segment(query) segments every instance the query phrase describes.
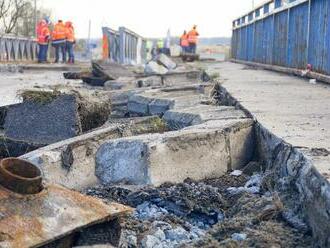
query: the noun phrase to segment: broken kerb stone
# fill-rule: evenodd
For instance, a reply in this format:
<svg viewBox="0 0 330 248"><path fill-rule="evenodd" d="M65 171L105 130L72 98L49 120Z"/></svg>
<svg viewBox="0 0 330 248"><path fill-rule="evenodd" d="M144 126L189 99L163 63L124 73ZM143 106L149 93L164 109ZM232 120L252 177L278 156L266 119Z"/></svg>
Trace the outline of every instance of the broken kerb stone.
<svg viewBox="0 0 330 248"><path fill-rule="evenodd" d="M15 105L8 109L5 119L4 127L5 137L14 140L27 141L25 142L36 144L49 144L53 143L76 136L81 132L81 128L80 121L77 109L77 103L75 95L59 95L52 100L44 102L40 102L29 100L25 101L21 104Z"/></svg>
<svg viewBox="0 0 330 248"><path fill-rule="evenodd" d="M153 98L149 98L141 95L133 95L129 97L128 104L128 109L129 113L133 115L144 116L148 116L149 114L149 104L154 100Z"/></svg>
<svg viewBox="0 0 330 248"><path fill-rule="evenodd" d="M145 87L149 87L162 86L163 84L163 82L162 77L158 76L149 76L151 77L141 78L136 81L136 86L139 88Z"/></svg>
<svg viewBox="0 0 330 248"><path fill-rule="evenodd" d="M178 65L167 56L164 54L159 54L157 58L157 62L162 65L169 70L174 70L177 66Z"/></svg>
<svg viewBox="0 0 330 248"><path fill-rule="evenodd" d="M154 115L163 116L165 112L171 109L173 109L174 105L175 105L175 101L174 100L166 99L156 99L149 103L149 111L150 115Z"/></svg>
<svg viewBox="0 0 330 248"><path fill-rule="evenodd" d="M105 89L108 90L121 90L125 85L124 83L118 82L114 80L110 80L104 83L104 85Z"/></svg>
<svg viewBox="0 0 330 248"><path fill-rule="evenodd" d="M95 170L96 176L100 179L102 183L114 183L122 181L132 184L149 184L147 173L147 145L143 142L138 140L126 141L119 141L110 142L105 144L100 147L96 155L96 166Z"/></svg>
<svg viewBox="0 0 330 248"><path fill-rule="evenodd" d="M150 75L154 74L163 75L167 73L168 71L168 69L167 68L163 66L158 64L158 63L154 61L151 61L145 65L145 69L144 71L145 73Z"/></svg>
<svg viewBox="0 0 330 248"><path fill-rule="evenodd" d="M173 111L169 110L170 111L166 111L163 117L163 119L169 128L173 130L177 130L194 125L200 124L203 122L199 114L187 113L178 112L174 110Z"/></svg>
<svg viewBox="0 0 330 248"><path fill-rule="evenodd" d="M162 134L151 134L128 138L123 138L110 141L102 145L99 149L96 156L96 174L102 184L109 184L121 182L125 182L143 185L148 184L152 184L156 186L166 182L171 182L175 183L182 182L187 178L198 180L211 177L215 177L223 175L227 171L231 158L237 154L231 154L228 148L228 142L225 130L220 128L219 130L193 130L169 132ZM242 145L244 141L242 137Z"/></svg>
<svg viewBox="0 0 330 248"><path fill-rule="evenodd" d="M100 61L92 61L92 64L93 74L98 77L105 78L108 80L115 80L119 78L120 77L133 77L136 75L131 71L129 70L124 66L116 63L99 60Z"/></svg>

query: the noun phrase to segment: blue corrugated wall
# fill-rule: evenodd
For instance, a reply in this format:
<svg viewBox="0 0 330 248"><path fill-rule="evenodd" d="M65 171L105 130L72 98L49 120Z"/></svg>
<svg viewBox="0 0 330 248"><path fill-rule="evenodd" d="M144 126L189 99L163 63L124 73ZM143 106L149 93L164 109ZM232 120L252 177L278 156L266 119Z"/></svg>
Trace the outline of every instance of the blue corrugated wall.
<svg viewBox="0 0 330 248"><path fill-rule="evenodd" d="M330 75L330 0L291 0L291 4L284 6L281 0L277 0L276 7L268 13L268 8L273 1L269 1L263 6L234 21L232 41L232 57L235 59L302 69L306 68L307 64L311 64L314 71ZM265 13L260 18L259 13Z"/></svg>

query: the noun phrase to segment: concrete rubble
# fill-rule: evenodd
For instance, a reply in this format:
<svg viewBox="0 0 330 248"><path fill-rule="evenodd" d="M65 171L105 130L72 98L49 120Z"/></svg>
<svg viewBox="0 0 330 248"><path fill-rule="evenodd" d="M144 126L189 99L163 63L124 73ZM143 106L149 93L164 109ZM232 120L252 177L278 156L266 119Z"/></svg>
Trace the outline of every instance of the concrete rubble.
<svg viewBox="0 0 330 248"><path fill-rule="evenodd" d="M92 62L92 71L67 74L65 76L88 83L77 86L64 85L55 87L62 93L50 101L42 104L25 99L22 103L0 108L0 137L13 141L37 145L27 148L26 152L17 156L31 162L41 170L46 185L56 185L56 189L68 191L67 195L78 194L84 202L92 201L85 211L92 211L97 204L110 208L118 205L132 214L118 216L113 222L93 221L81 224L77 214L67 215L69 227L82 224L84 228L75 237L76 247L194 247L310 247L314 242L325 248L329 243L328 216L329 198L329 186L303 154L265 129L244 106L202 70L175 63L172 59L162 55L147 63L144 72L137 72L132 68L99 61ZM19 145L7 143L0 147L0 151L19 149ZM316 208L315 203L324 207L324 211ZM55 222L47 222L51 229ZM56 240L46 237L47 242ZM2 213L0 207L0 226Z"/></svg>
<svg viewBox="0 0 330 248"><path fill-rule="evenodd" d="M0 135L0 158L6 155L19 156L29 151L63 140L74 137L102 125L106 122L111 111L109 99L96 100L96 96L90 95L84 95L73 91L69 92L28 90L21 93L23 99L22 103L1 107L1 126L4 134ZM1 148L7 146L7 149Z"/></svg>

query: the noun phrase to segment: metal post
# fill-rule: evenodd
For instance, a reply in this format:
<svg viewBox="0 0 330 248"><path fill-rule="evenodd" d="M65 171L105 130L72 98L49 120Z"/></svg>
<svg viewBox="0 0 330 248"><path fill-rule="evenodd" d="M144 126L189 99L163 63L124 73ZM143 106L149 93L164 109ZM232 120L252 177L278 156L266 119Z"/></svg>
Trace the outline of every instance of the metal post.
<svg viewBox="0 0 330 248"><path fill-rule="evenodd" d="M36 37L38 36L37 31L37 0L34 0L34 23L35 33L35 37Z"/></svg>
<svg viewBox="0 0 330 248"><path fill-rule="evenodd" d="M310 33L310 29L311 13L311 0L309 0L308 13L308 18L307 29L307 33L306 50L306 65L309 64L309 45Z"/></svg>
<svg viewBox="0 0 330 248"><path fill-rule="evenodd" d="M289 47L290 31L290 8L286 11L288 12L287 23L287 35L286 50L286 65L282 65L285 66L290 67L289 64Z"/></svg>
<svg viewBox="0 0 330 248"><path fill-rule="evenodd" d="M125 36L124 29L125 28L121 27L119 29L119 53L120 63L123 64L124 64L125 60Z"/></svg>
<svg viewBox="0 0 330 248"><path fill-rule="evenodd" d="M91 50L90 46L91 40L91 20L89 20L88 33L87 47L86 52L87 50L87 56L91 58Z"/></svg>

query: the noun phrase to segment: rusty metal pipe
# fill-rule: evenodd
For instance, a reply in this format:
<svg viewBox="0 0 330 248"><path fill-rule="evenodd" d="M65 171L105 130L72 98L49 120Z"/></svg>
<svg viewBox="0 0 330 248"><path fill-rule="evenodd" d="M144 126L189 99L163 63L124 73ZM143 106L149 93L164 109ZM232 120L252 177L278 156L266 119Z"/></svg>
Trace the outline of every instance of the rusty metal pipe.
<svg viewBox="0 0 330 248"><path fill-rule="evenodd" d="M42 182L42 174L39 168L35 165L25 160L14 158L7 158L0 161L0 184L7 189L16 193L23 194L36 194L42 191L43 187Z"/></svg>

